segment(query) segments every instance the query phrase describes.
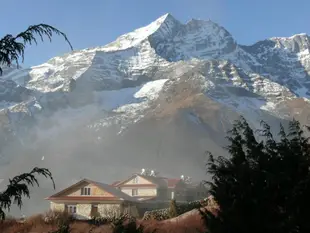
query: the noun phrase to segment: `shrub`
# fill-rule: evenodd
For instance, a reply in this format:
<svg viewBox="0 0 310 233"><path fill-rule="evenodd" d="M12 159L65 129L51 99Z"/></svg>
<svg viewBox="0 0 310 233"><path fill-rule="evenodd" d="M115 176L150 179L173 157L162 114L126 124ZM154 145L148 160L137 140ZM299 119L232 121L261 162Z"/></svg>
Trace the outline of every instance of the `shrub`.
<svg viewBox="0 0 310 233"><path fill-rule="evenodd" d="M175 199L173 199L170 201L169 214L169 218L173 218L178 216L177 205Z"/></svg>

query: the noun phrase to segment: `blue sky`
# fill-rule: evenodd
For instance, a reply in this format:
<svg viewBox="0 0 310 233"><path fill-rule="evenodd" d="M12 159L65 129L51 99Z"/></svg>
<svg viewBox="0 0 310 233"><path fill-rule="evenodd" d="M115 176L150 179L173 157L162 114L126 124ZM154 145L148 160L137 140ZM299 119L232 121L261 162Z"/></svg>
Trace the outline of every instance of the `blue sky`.
<svg viewBox="0 0 310 233"><path fill-rule="evenodd" d="M310 7L310 0L304 0L182 0L62 0L31 0L27 1L17 0L0 0L1 5L0 24L0 37L8 33L15 34L34 24L45 23L56 27L67 34L74 48L79 49L107 44L120 35L146 25L166 13L171 13L174 17L182 22L186 22L192 18L203 19L210 19L225 27L240 44L251 44L256 41L274 36L288 36L304 32L310 35L310 15L308 11ZM48 41L38 46L27 47L24 66L36 65L45 62L50 58L68 52L69 48L60 37L55 37L52 45Z"/></svg>

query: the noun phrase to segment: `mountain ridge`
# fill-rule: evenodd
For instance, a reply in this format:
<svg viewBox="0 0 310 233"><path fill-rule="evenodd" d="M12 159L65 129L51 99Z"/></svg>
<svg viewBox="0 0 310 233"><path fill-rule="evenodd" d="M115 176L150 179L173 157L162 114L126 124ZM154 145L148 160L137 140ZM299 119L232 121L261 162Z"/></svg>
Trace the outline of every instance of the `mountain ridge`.
<svg viewBox="0 0 310 233"><path fill-rule="evenodd" d="M118 37L115 41L103 46L75 51L51 59L41 65L19 70L5 69L0 82L0 154L0 178L11 177L16 170L26 170L36 166L49 167L62 188L71 180L84 176L96 180L100 177L106 177L105 182L121 179L125 176L144 167L160 168L170 176L178 176L184 172L196 179L206 179L204 167L206 160L204 152L208 150L218 155L226 155L222 148L227 142L224 137L236 119L242 115L247 119L253 128L259 128L261 120L266 120L276 130L279 125L294 117L304 124L309 123L310 106L309 101L310 59L308 35L300 34L287 39L272 38L257 42L249 46L239 45L226 29L211 21L193 20L183 24L170 15L166 14L148 25ZM52 190L43 185L45 195ZM43 198L43 193L38 193L36 198ZM45 160L40 161L43 153Z"/></svg>
<svg viewBox="0 0 310 233"><path fill-rule="evenodd" d="M220 61L224 66L217 64L222 73L227 77L231 76L228 72L238 72L239 80L233 86L240 85L244 88L257 92L248 82L255 76L259 77L267 85L282 85L288 96L295 96L308 99L308 81L303 82L302 78L309 77L310 68L309 59L309 36L304 33L295 35L287 38L281 37L275 37L261 41L249 46L238 45L228 31L210 20L197 20L193 19L184 24L181 23L168 13L160 17L150 24L119 37L115 41L104 46L76 51L51 59L46 63L19 71L12 71L7 74L5 69L3 79L8 79L12 84L12 91L16 94L15 88L24 87L23 98L15 97L20 100L27 100L39 107L38 99L55 98L55 95L70 96L70 88L74 87L80 91L79 95L74 94L74 98L82 99L77 105L81 102L88 104L93 100L83 101L88 98L92 99L91 91L117 90L125 87L138 86L148 81L156 80L155 76L158 70L165 69L180 61L190 61L194 59L210 61L214 59ZM279 72L285 65L289 68L283 71L288 73L292 72L292 60L295 60L293 66L307 65L307 73L298 67L293 74L284 81L275 79ZM214 30L224 37L224 45L226 40L230 41L230 50L222 50L218 45L213 48L214 41L220 41L213 31ZM268 63L270 59L275 59L277 55L280 59L287 58L288 62L272 71ZM113 50L113 44L120 40L129 41L129 45ZM279 50L287 45L291 53L303 53L295 56ZM201 39L211 36L210 42L201 43ZM19 102L3 103L3 108ZM250 77L243 79L239 77L247 76L250 72ZM274 77L265 78L266 73ZM285 83L293 84L289 87ZM223 67L229 68L226 72ZM133 37L134 43L130 45ZM172 42L173 46L168 44Z"/></svg>

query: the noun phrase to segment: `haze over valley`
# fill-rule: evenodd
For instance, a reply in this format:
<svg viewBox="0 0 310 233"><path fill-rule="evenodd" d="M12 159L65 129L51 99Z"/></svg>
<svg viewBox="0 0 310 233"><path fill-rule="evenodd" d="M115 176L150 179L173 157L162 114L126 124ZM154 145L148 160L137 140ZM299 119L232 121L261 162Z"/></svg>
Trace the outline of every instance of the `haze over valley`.
<svg viewBox="0 0 310 233"><path fill-rule="evenodd" d="M249 46L238 44L229 31L211 20L201 20L193 19L185 23L180 21L170 14L165 14L147 25L119 37L109 44L75 51L53 58L42 64L28 68L4 67L0 83L0 145L0 178L4 180L0 185L4 185L13 176L30 170L35 166L50 168L56 182L57 190L62 189L84 177L109 183L122 179L145 167L157 170L164 176L179 177L183 174L190 176L195 180L207 179L205 166L206 158L205 151L209 149L215 156L227 153L223 148L226 144L225 136L234 121L243 115L253 127L258 128L262 119L276 128L293 117L308 125L310 109L309 99L310 95L310 37L306 34L299 34L288 37L275 37L266 39ZM43 179L40 188L34 188L30 200L25 201L23 208L25 214L41 212L47 209L49 203L43 199L54 192L51 183ZM12 213L20 213L14 206Z"/></svg>

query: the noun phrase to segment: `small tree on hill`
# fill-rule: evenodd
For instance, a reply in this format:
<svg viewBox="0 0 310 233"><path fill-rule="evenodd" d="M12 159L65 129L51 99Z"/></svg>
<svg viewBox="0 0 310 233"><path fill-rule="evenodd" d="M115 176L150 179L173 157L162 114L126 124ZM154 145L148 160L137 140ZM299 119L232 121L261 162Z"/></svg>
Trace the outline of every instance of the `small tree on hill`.
<svg viewBox="0 0 310 233"><path fill-rule="evenodd" d="M169 214L169 218L173 218L178 216L177 206L176 201L177 200L173 199L170 201Z"/></svg>
<svg viewBox="0 0 310 233"><path fill-rule="evenodd" d="M208 171L212 176L212 182L207 182L210 186L210 192L219 205L220 209L216 216L209 212L207 219L207 226L211 233L263 233L287 233L300 232L305 233L310 231L310 223L308 215L310 204L310 163L309 138L305 137L299 122L294 120L289 125L289 131L287 134L281 124L279 135L279 141L275 140L270 130L270 126L262 121L262 130L257 131L265 140L258 142L256 139L253 131L249 126L245 119L243 117L235 123L227 138L230 142L227 148L230 155L228 159L221 156L216 159L209 153Z"/></svg>
<svg viewBox="0 0 310 233"><path fill-rule="evenodd" d="M7 210L9 211L12 204L12 199L14 204L17 204L19 208L21 208L23 204L22 199L23 196L30 198L30 194L28 186L32 186L36 185L39 186L38 180L37 179L35 175L42 175L46 177L51 179L53 184L54 189L55 189L55 185L51 172L47 169L43 168L39 168L35 167L30 173L25 173L18 176L15 176L13 179L9 180L9 185L8 185L6 190L2 192L0 192L0 219L5 219L6 216L4 211Z"/></svg>

